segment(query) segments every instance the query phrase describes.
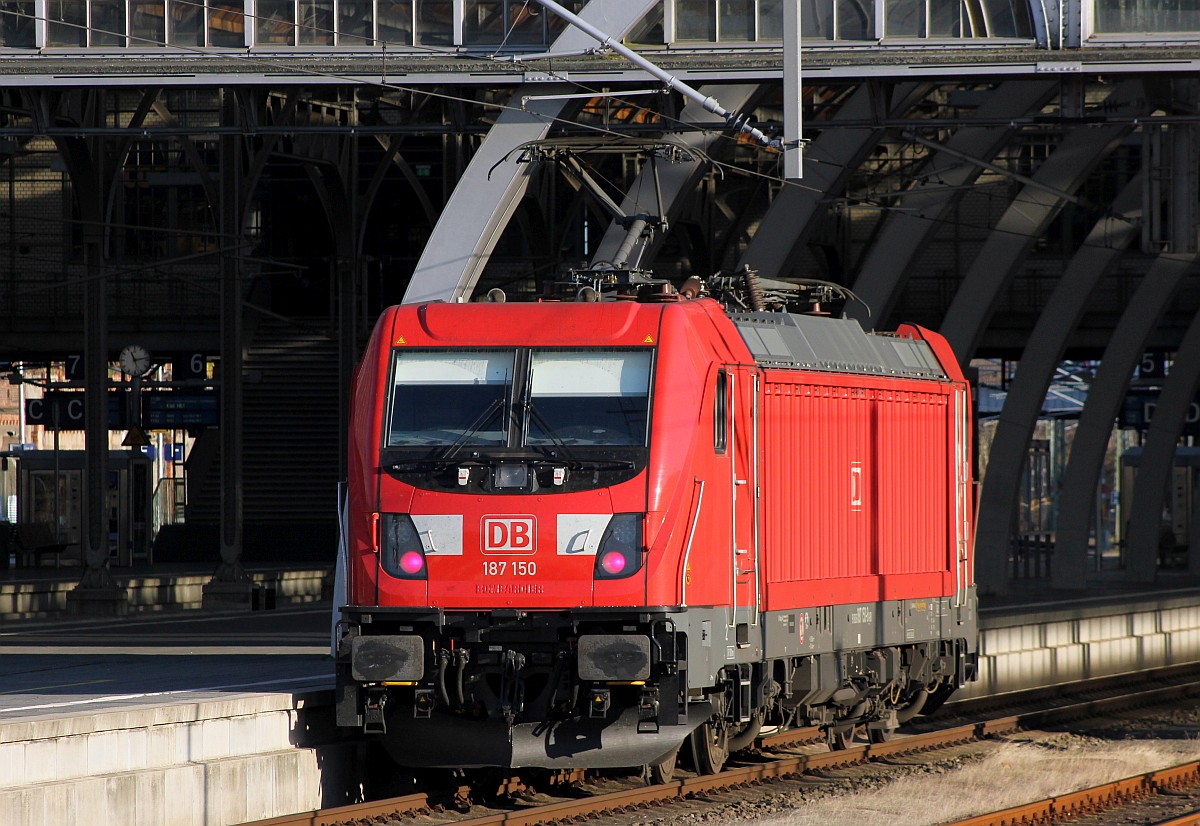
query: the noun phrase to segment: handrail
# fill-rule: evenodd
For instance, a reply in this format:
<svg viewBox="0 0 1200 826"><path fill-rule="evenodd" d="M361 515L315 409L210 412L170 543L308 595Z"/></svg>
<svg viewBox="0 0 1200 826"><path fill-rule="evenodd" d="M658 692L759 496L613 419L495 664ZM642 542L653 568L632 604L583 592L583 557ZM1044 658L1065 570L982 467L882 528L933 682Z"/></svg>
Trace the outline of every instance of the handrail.
<svg viewBox="0 0 1200 826"><path fill-rule="evenodd" d="M152 500L152 521L149 541L152 543L163 525L181 524L185 519L186 493L185 479L178 477L161 477L155 489Z"/></svg>
<svg viewBox="0 0 1200 826"><path fill-rule="evenodd" d="M705 482L700 479L694 479L694 485L698 486L695 509L685 545L681 578L681 605L687 607L687 597L686 592L689 575L688 568L693 541L703 501Z"/></svg>

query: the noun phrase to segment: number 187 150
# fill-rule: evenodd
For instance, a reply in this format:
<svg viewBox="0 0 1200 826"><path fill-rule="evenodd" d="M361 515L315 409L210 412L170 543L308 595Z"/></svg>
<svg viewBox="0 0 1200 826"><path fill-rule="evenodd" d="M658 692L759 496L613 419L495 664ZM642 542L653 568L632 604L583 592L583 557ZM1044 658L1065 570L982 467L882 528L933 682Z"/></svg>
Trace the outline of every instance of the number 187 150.
<svg viewBox="0 0 1200 826"><path fill-rule="evenodd" d="M485 576L495 577L510 576L536 576L536 562L524 560L517 561L497 560L483 560L483 572Z"/></svg>

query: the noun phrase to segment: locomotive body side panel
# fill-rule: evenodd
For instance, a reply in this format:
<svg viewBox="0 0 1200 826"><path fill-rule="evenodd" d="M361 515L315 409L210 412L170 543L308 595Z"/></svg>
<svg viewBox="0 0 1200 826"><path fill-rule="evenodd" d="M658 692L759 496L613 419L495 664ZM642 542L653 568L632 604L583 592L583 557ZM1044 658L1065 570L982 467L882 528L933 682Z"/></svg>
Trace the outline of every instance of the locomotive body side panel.
<svg viewBox="0 0 1200 826"><path fill-rule="evenodd" d="M360 605L379 604L377 557L372 553L373 538L372 512L377 511L378 493L380 482L379 462L380 426L387 397L379 389L386 386L392 331L396 308L387 309L377 323L355 374L349 414L348 481L348 538L347 595L350 603Z"/></svg>
<svg viewBox="0 0 1200 826"><path fill-rule="evenodd" d="M717 394L736 392L731 377L734 365L753 364L750 356L719 304L704 300L664 306L656 372L656 392L650 448L647 530L649 578L648 605L727 606L733 592L734 563L733 470L735 446L732 442L719 450L715 446ZM747 426L750 397L744 388L744 405L727 403L722 407L726 427ZM752 521L751 504L743 502L743 527ZM725 371L725 383L718 389L718 371Z"/></svg>
<svg viewBox="0 0 1200 826"><path fill-rule="evenodd" d="M952 466L950 461L953 433L949 396L943 393L908 390L881 391L876 408L878 427L878 508L879 573L885 576L945 572L953 558L948 504L953 494Z"/></svg>
<svg viewBox="0 0 1200 826"><path fill-rule="evenodd" d="M848 320L748 314L736 317L738 329L764 368L760 405L763 548L766 575L764 607L769 611L825 605L843 605L958 595L972 582L970 571L969 455L965 384L956 363L943 361L950 354L936 335L909 325L897 336L868 335Z"/></svg>
<svg viewBox="0 0 1200 826"><path fill-rule="evenodd" d="M947 403L953 385L786 371L769 371L763 394L764 471L763 504L767 576L766 609L775 610L804 606L948 595L954 550L947 502L952 501L954 480L949 455L953 437L952 406Z"/></svg>

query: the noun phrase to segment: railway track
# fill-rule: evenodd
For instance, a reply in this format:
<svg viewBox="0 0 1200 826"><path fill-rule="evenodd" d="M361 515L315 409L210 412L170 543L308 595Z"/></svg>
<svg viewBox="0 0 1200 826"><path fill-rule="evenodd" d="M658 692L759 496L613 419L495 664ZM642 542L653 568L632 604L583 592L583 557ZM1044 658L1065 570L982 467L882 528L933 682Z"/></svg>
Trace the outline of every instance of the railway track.
<svg viewBox="0 0 1200 826"><path fill-rule="evenodd" d="M1049 823L1068 818L1076 819L1084 815L1119 815L1119 821L1114 818L1113 823L1149 823L1158 826L1190 826L1200 823L1200 812L1195 811L1165 820L1155 819L1131 818L1132 810L1155 797L1178 796L1195 790L1195 801L1184 803L1188 807L1200 806L1200 760L1187 763L1007 809L954 822L951 826L1013 826L1017 824Z"/></svg>
<svg viewBox="0 0 1200 826"><path fill-rule="evenodd" d="M531 826L543 823L559 823L656 806L801 775L951 747L1039 727L1095 717L1200 696L1200 678L1194 675L1188 680L1106 696L1088 696L1051 707L994 717L987 720L900 736L888 742L854 745L846 749L766 758L765 753L823 741L817 729L799 729L761 737L757 744L764 755L764 760L730 767L718 774L691 777L660 785L646 785L558 800L540 805L523 804L515 798L512 805L477 816L453 816L453 800L442 794L422 793L259 821L243 826L336 826L403 821L436 812L439 820L458 826ZM976 819L962 822L974 826L1039 822L1031 815L997 813L994 820ZM1158 772L1163 776L1143 781L1166 789L1174 776ZM1065 804L1062 796L1044 802L1051 812ZM1109 795L1115 798L1127 793L1121 787ZM1086 796L1076 806L1087 807ZM1187 770L1181 767L1179 777L1187 776ZM1093 682L1088 693L1099 691Z"/></svg>

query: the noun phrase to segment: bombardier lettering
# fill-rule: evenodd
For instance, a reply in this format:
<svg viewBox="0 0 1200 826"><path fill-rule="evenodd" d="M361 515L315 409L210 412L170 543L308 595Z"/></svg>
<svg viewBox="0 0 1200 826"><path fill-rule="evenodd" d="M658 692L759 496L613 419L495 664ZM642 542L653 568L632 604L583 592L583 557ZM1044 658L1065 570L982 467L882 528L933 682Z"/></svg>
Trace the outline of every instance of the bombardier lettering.
<svg viewBox="0 0 1200 826"><path fill-rule="evenodd" d="M533 595L545 593L545 589L540 584L477 584L475 588L476 594L493 595Z"/></svg>

